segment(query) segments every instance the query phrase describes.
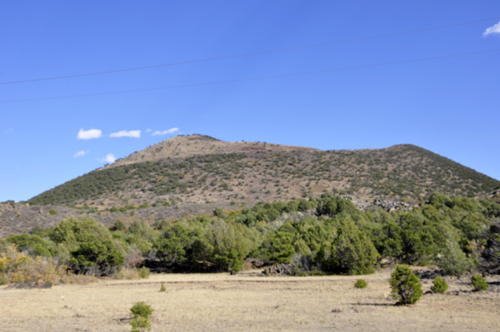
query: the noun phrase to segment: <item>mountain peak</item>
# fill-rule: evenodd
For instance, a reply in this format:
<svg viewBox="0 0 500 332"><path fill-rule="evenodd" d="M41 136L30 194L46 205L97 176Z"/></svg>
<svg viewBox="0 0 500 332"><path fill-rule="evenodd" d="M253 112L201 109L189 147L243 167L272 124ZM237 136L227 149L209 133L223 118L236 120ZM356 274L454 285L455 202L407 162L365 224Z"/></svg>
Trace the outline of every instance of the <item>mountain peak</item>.
<svg viewBox="0 0 500 332"><path fill-rule="evenodd" d="M125 165L150 161L151 162L172 158L184 158L196 155L221 154L226 153L257 151L322 151L317 149L268 143L264 142L247 142L243 141L233 142L228 142L217 139L207 135L195 134L191 135L179 135L160 142L145 149L118 160L114 163L106 166L105 168L110 168Z"/></svg>

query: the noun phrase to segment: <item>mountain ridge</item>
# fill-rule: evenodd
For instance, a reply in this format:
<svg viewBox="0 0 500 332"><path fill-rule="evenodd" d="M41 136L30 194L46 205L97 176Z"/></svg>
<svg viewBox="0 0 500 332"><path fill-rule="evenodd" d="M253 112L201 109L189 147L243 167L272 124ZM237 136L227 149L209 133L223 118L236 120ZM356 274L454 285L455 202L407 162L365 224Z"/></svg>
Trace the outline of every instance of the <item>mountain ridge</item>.
<svg viewBox="0 0 500 332"><path fill-rule="evenodd" d="M211 202L241 202L254 203L260 200L275 201L318 196L325 192L337 194L349 193L365 200L381 197L418 200L433 191L440 191L449 195L478 196L485 195L500 185L500 181L494 179L423 148L408 143L381 149L337 150L322 151L317 149L260 142L225 142L205 135L175 136L108 165L74 179L30 199L28 203L43 205L49 204L75 206L119 207L129 204L160 204L173 201L200 203Z"/></svg>

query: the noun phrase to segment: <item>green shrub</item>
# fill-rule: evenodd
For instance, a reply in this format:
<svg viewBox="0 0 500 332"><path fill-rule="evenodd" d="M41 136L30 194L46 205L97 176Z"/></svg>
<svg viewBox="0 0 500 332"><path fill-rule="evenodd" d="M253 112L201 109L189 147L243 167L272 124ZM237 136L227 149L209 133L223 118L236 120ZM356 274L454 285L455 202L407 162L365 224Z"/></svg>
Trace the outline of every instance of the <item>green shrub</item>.
<svg viewBox="0 0 500 332"><path fill-rule="evenodd" d="M448 285L444 279L443 279L439 276L438 276L434 279L433 284L432 288L431 286L431 291L435 293L445 293L448 288Z"/></svg>
<svg viewBox="0 0 500 332"><path fill-rule="evenodd" d="M486 290L488 289L488 285L483 277L477 274L475 274L471 279L471 281L470 286L474 287L473 291L481 291Z"/></svg>
<svg viewBox="0 0 500 332"><path fill-rule="evenodd" d="M368 284L367 283L366 281L362 279L358 279L354 286L357 288L366 288Z"/></svg>
<svg viewBox="0 0 500 332"><path fill-rule="evenodd" d="M327 267L332 271L336 273L356 275L375 273L374 266L377 260L378 254L370 238L361 230L357 226L351 219L347 219L341 226L338 231L338 236L333 242L331 248L331 255L327 262Z"/></svg>
<svg viewBox="0 0 500 332"><path fill-rule="evenodd" d="M393 273L391 273L390 284L392 289L391 296L396 300L398 304L404 305L416 303L423 294L422 289L422 285L417 277L407 265L397 265Z"/></svg>
<svg viewBox="0 0 500 332"><path fill-rule="evenodd" d="M138 271L140 278L145 279L149 278L150 274L150 269L146 267L142 267L138 269Z"/></svg>
<svg viewBox="0 0 500 332"><path fill-rule="evenodd" d="M460 247L458 243L450 241L448 241L445 248L441 251L441 255L437 259L437 264L442 270L445 275L459 276L471 270L473 266L473 263L471 259L467 257Z"/></svg>
<svg viewBox="0 0 500 332"><path fill-rule="evenodd" d="M118 219L117 219L114 224L112 228L117 231L125 231L127 228L125 224L122 220Z"/></svg>
<svg viewBox="0 0 500 332"><path fill-rule="evenodd" d="M161 283L160 292L166 292L166 288L163 282Z"/></svg>
<svg viewBox="0 0 500 332"><path fill-rule="evenodd" d="M52 209L50 209L49 212L50 215L58 215L58 212L56 210Z"/></svg>
<svg viewBox="0 0 500 332"><path fill-rule="evenodd" d="M150 331L151 329L151 325L148 319L151 317L153 310L150 305L149 305L144 302L137 302L131 307L130 311L133 317L131 324L132 328L132 332L140 332L145 330Z"/></svg>
<svg viewBox="0 0 500 332"><path fill-rule="evenodd" d="M104 225L89 217L84 217L79 220L72 217L71 218L62 220L59 224L51 229L49 233L49 238L56 244L62 243L68 248L71 256L69 263L73 271L84 274L93 274L97 276L110 275L121 268L125 264L124 253L118 244L114 240L110 231Z"/></svg>

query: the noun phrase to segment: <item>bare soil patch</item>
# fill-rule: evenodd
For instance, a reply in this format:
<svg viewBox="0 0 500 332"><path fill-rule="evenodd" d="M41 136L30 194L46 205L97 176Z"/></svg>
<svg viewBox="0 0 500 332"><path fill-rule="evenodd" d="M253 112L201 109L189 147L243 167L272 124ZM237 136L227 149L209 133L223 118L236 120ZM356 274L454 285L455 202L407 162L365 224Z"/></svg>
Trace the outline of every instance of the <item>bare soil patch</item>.
<svg viewBox="0 0 500 332"><path fill-rule="evenodd" d="M471 292L468 279L446 278L450 286L447 294L427 294L414 306L393 306L394 301L389 297L390 289L388 281L391 270L384 270L372 275L361 277L369 283L366 289L355 289L354 284L359 277L341 276L315 277L257 277L252 270L235 276L224 274L170 274L152 275L149 280L129 281L103 280L89 285L61 285L48 289L20 289L0 287L0 331L130 331L129 309L135 302L143 301L153 306L152 331L356 331L500 331L500 280L499 276L487 277L490 287L489 291L478 293ZM425 293L432 284L432 279L422 279ZM166 292L159 292L161 282L165 284Z"/></svg>

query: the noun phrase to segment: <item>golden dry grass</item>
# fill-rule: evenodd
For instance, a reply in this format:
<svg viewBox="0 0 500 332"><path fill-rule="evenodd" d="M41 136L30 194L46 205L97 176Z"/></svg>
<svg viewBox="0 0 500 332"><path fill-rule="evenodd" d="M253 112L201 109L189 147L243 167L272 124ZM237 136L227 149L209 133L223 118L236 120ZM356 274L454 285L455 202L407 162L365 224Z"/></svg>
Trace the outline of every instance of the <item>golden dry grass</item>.
<svg viewBox="0 0 500 332"><path fill-rule="evenodd" d="M226 274L174 274L154 275L148 280L129 281L104 280L88 285L66 285L56 286L51 289L19 289L0 287L0 331L130 331L129 310L134 302L143 301L153 306L152 331L370 331L500 331L500 307L499 278L487 278L491 285L489 291L481 293L463 292L471 289L467 280L448 279L450 286L448 294L440 295L427 294L414 306L395 306L389 296L389 269L362 278L368 282L368 289L355 289L354 284L357 277L339 276L317 277L252 277L249 272L234 276ZM424 280L424 292L431 287L431 280ZM165 284L167 292L159 292L161 281ZM453 294L461 289L460 295Z"/></svg>

